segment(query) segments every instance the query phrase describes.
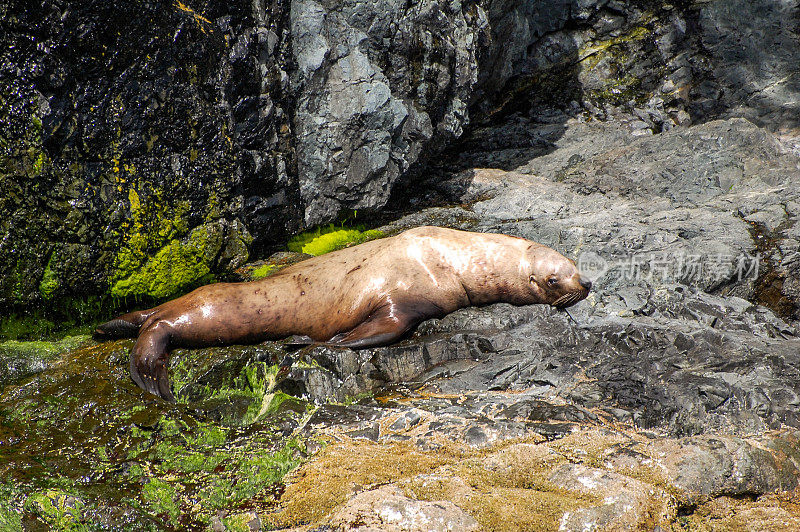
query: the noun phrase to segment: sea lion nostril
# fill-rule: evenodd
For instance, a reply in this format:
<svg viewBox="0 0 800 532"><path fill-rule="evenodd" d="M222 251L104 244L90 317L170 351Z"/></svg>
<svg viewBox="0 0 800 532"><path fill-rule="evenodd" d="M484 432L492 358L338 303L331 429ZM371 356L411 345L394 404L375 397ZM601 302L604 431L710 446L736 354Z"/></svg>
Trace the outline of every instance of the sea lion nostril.
<svg viewBox="0 0 800 532"><path fill-rule="evenodd" d="M592 285L592 282L588 280L584 279L581 279L580 282L581 286L585 288L587 290L591 289Z"/></svg>

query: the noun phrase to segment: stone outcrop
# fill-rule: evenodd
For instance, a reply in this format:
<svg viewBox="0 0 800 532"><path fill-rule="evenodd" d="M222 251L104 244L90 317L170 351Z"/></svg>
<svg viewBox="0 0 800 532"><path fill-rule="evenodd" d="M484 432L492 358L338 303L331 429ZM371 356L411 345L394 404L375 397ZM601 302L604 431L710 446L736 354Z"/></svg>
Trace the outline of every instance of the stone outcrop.
<svg viewBox="0 0 800 532"><path fill-rule="evenodd" d="M721 117L742 116L772 131L796 127L798 47L791 4L766 0L756 3L734 1L661 3L563 0L537 3L502 0L471 2L332 2L274 1L187 4L182 2L82 4L78 6L17 1L3 7L4 31L0 75L2 102L0 302L26 309L46 301L50 310L89 297L91 308L98 296L164 298L230 270L281 245L293 232L355 212L377 212L392 198L407 198L431 170L426 164L474 124L506 123L508 115L522 111L561 130L567 116L613 117L624 110L641 134ZM530 141L530 130L506 131L520 142Z"/></svg>
<svg viewBox="0 0 800 532"><path fill-rule="evenodd" d="M332 221L345 212L383 207L396 179L422 156L458 137L467 119L467 101L477 77L477 51L488 22L480 5L443 2L326 3L274 1L192 5L179 2L90 4L66 7L50 1L36 6L18 1L4 8L5 31L2 61L2 184L0 256L0 300L5 306L109 294L116 298L137 297L163 298L238 267L251 255L275 248L301 228Z"/></svg>

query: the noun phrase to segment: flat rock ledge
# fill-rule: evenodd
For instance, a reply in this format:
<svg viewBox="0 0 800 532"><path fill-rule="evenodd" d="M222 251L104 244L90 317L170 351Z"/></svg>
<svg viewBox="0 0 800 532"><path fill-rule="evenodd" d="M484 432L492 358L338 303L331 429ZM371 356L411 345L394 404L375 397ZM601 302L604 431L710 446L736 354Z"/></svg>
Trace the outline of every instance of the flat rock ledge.
<svg viewBox="0 0 800 532"><path fill-rule="evenodd" d="M271 516L273 524L284 525L294 522L317 522L296 530L315 530L320 522L338 530L631 530L667 530L676 524L697 526L716 518L724 530L777 530L781 523L791 529L800 526L800 518L797 514L797 430L775 431L752 438L701 436L686 438L663 438L613 425L575 426L555 440L529 431L526 436L477 446L439 435L437 416L416 408L388 415L376 415L378 438L374 442L364 435L342 433L343 426L325 431L329 444L289 478L284 512ZM408 418L419 419L409 428ZM423 434L425 445L418 444Z"/></svg>

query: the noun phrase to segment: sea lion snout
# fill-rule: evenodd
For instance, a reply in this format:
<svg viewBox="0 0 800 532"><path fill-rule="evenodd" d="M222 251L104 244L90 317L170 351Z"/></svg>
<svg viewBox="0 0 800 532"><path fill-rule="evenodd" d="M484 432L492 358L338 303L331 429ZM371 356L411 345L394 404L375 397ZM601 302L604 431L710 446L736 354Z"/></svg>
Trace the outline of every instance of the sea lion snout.
<svg viewBox="0 0 800 532"><path fill-rule="evenodd" d="M592 286L592 282L586 279L581 278L579 282L582 287L588 291L590 290Z"/></svg>

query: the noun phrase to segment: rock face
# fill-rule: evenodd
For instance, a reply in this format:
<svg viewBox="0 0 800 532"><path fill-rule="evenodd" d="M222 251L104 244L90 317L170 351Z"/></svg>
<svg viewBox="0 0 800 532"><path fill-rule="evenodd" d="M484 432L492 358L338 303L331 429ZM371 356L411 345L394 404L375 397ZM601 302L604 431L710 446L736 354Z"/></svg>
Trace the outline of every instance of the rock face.
<svg viewBox="0 0 800 532"><path fill-rule="evenodd" d="M473 2L327 2L278 0L271 2L199 3L87 3L67 8L53 2L13 2L3 7L3 53L0 59L0 91L3 103L0 177L4 191L0 200L0 303L26 308L47 301L49 309L88 296L163 298L224 273L284 242L288 235L355 210L376 211L392 197L407 197L430 169L424 164L460 136L470 122L491 123L521 109L561 130L565 116L580 114L609 119L624 110L641 134L725 116L743 116L772 131L796 127L798 45L792 3L734 1L661 3L563 0L536 3L501 0ZM526 144L532 131L506 129L508 135Z"/></svg>
<svg viewBox="0 0 800 532"><path fill-rule="evenodd" d="M286 75L281 64L289 46L281 21L288 18L288 9L278 2L258 7L217 4L200 13L179 2L87 3L68 7L55 2L14 2L4 7L3 100L2 206L1 297L4 307L32 300L98 295L163 297L216 271L223 271L246 261L253 234L266 235L298 226L293 149L289 139L290 123ZM156 283L150 287L140 281L144 272Z"/></svg>
<svg viewBox="0 0 800 532"><path fill-rule="evenodd" d="M426 1L415 4L391 0L384 2L331 2L297 1L292 4L291 30L296 70L292 76L292 87L297 103L295 114L296 142L300 193L305 206L305 222L310 225L332 219L343 209L373 208L384 205L398 176L416 162L424 149L429 151L459 137L467 117L467 103L477 78L477 46L487 22L482 9L475 4Z"/></svg>
<svg viewBox="0 0 800 532"><path fill-rule="evenodd" d="M677 124L695 123L722 116L742 116L771 129L797 127L797 94L800 87L794 65L800 51L800 43L794 23L798 6L793 2L721 0L706 2L651 3L598 0L564 0L534 3L515 0L495 0L487 3L493 45L485 52L474 102L483 112L495 113L504 107L532 109L534 113L541 111L541 104L557 104L562 107L583 108L602 118L622 107L640 118L640 127L661 130Z"/></svg>
<svg viewBox="0 0 800 532"><path fill-rule="evenodd" d="M203 280L206 275L232 270L254 253L279 244L299 228L330 221L346 209L382 207L396 178L422 155L458 136L466 119L466 102L477 77L477 46L487 21L479 6L434 1L408 6L401 2L348 4L276 1L197 5L170 3L85 4L68 8L49 2L32 7L21 1L4 8L3 84L2 231L0 300L7 306L71 296L100 295L165 297Z"/></svg>
<svg viewBox="0 0 800 532"><path fill-rule="evenodd" d="M480 197L454 224L459 228L512 234L542 242L577 260L584 272L596 278L589 298L566 313L539 306L519 308L508 305L465 309L422 325L410 341L381 349L357 351L317 348L308 354L321 368L298 370L296 389L315 399L343 398L390 384L447 375L431 384L444 394L468 390L538 390L542 399L552 394L646 428L659 428L678 436L717 430L746 434L787 425L800 428L797 407L800 346L794 321L798 305L791 292L779 292L762 301L764 278L779 278L789 285L795 278L785 273L785 263L794 264L800 245L791 232L798 213L799 160L769 133L740 118L640 138L624 125L571 123L552 153L521 163L515 171L475 170L454 177L471 181L463 198ZM445 209L433 209L409 216L384 229L389 232L407 224L450 223ZM760 226L774 233L768 248L761 244ZM505 161L505 151L468 155ZM774 306L779 316L756 302Z"/></svg>

